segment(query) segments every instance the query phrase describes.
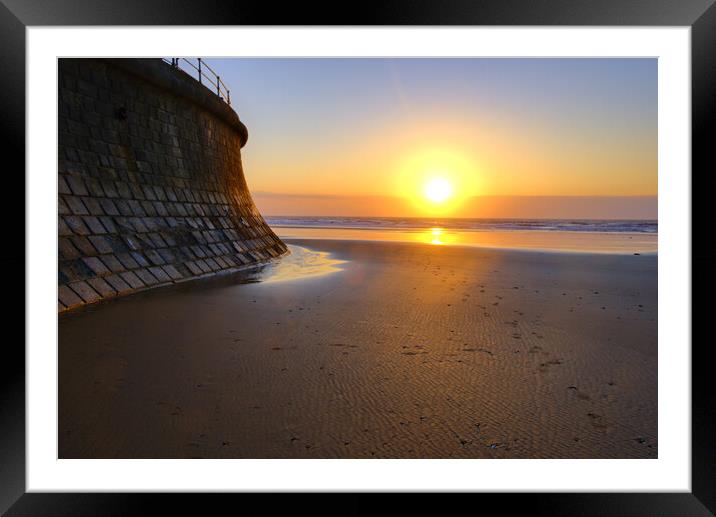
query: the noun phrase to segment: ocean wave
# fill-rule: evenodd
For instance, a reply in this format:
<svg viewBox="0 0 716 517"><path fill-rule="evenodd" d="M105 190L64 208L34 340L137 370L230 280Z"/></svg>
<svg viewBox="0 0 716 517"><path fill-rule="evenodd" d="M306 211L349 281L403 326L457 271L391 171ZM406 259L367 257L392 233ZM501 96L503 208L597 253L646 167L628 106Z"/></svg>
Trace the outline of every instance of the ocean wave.
<svg viewBox="0 0 716 517"><path fill-rule="evenodd" d="M418 230L437 227L445 229L472 231L557 231L615 233L658 233L658 222L654 220L559 220L537 219L468 219L446 218L381 218L359 217L328 217L266 216L266 220L269 225L279 227L329 228Z"/></svg>

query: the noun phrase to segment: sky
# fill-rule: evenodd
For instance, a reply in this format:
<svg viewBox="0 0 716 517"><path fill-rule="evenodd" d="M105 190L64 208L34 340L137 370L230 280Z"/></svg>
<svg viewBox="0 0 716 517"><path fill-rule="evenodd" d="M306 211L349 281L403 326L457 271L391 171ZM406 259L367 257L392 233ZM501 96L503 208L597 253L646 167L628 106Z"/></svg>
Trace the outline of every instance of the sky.
<svg viewBox="0 0 716 517"><path fill-rule="evenodd" d="M657 59L631 59L339 58L236 58L207 60L231 90L232 105L248 128L250 137L242 152L245 176L260 210L267 215L326 215L503 217L656 218L657 170ZM429 185L437 178L448 186L447 200L433 201Z"/></svg>

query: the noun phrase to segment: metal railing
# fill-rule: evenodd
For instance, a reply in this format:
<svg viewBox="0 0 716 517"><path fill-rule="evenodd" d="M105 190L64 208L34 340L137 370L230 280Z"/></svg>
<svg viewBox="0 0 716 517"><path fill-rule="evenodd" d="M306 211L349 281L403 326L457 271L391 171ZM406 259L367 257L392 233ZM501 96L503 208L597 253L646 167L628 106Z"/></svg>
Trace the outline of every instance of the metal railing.
<svg viewBox="0 0 716 517"><path fill-rule="evenodd" d="M163 61L193 77L195 76L186 68L188 66L196 72L196 79L202 84L215 93L231 107L230 91L220 77L211 67L200 58L189 59L185 58L162 58Z"/></svg>

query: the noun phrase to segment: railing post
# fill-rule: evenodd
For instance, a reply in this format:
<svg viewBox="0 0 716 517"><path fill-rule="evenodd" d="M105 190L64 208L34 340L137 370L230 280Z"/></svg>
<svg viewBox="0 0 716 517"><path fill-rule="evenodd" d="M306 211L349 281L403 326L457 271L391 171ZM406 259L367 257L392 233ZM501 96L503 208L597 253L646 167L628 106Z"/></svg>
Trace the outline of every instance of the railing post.
<svg viewBox="0 0 716 517"><path fill-rule="evenodd" d="M216 79L216 95L230 106L231 106L230 90L222 83L221 78L209 65L206 65L209 71ZM198 82L203 85L203 79L202 58L197 58L198 65L194 66L189 59L183 58L187 63L198 71ZM170 58L171 66L176 68L180 68L179 65L180 58L173 58ZM212 83L211 76L207 74L208 83ZM222 87L225 94L225 97L222 97ZM188 68L185 72L190 75ZM208 84L206 88L211 88ZM162 58L166 61L166 58Z"/></svg>

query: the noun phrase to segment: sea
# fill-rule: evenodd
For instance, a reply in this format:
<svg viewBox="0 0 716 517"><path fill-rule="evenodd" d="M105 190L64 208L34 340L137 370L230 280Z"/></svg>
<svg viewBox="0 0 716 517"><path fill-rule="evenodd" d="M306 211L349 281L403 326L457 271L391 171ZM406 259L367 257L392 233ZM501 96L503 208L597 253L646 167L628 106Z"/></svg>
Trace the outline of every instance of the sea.
<svg viewBox="0 0 716 517"><path fill-rule="evenodd" d="M555 220L541 219L485 219L378 217L287 217L267 216L267 221L281 239L290 240L295 244L297 240L318 239L406 242L414 242L444 246L474 246L492 248L565 252L611 253L624 254L655 254L658 249L658 224L656 220L592 220L570 219Z"/></svg>
<svg viewBox="0 0 716 517"><path fill-rule="evenodd" d="M277 227L312 228L321 228L326 229L335 228L375 230L419 230L435 228L462 231L535 231L544 232L587 232L610 233L635 233L658 234L658 224L657 220L593 220L571 219L482 219L448 218L344 217L269 216L265 217L269 225Z"/></svg>

